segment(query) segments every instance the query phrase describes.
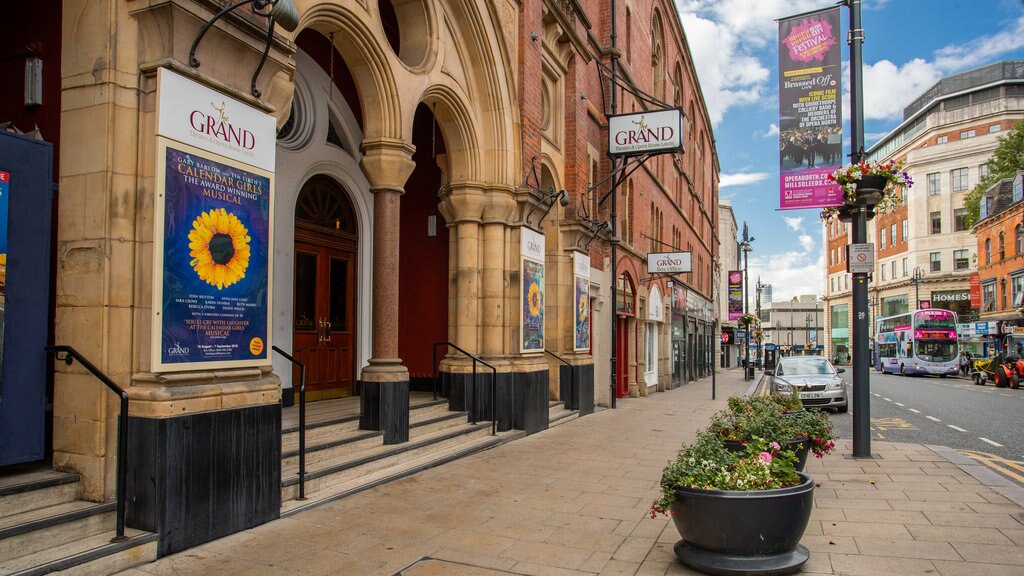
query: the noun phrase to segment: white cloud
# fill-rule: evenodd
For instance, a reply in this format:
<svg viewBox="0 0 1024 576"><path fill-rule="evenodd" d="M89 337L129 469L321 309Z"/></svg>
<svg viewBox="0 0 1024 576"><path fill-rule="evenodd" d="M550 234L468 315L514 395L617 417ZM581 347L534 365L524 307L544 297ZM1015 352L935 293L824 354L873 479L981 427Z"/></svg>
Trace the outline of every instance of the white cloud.
<svg viewBox="0 0 1024 576"><path fill-rule="evenodd" d="M769 178L771 174L764 172L756 172L752 173L728 174L724 173L720 175L719 188L726 188L732 186L740 186L759 183Z"/></svg>
<svg viewBox="0 0 1024 576"><path fill-rule="evenodd" d="M1002 54L1024 47L1024 15L1008 26L1006 30L999 31L993 35L987 35L967 43L950 45L937 51L935 65L939 70L952 71L978 66L996 60Z"/></svg>
<svg viewBox="0 0 1024 576"><path fill-rule="evenodd" d="M882 60L873 64L865 64L863 68L864 98L863 107L865 120L902 120L904 108L922 93L946 75L938 66L918 58L899 66L888 60ZM849 83L845 82L844 91L848 100Z"/></svg>
<svg viewBox="0 0 1024 576"><path fill-rule="evenodd" d="M800 230L803 221L803 217L783 217L786 224L791 230L795 232Z"/></svg>
<svg viewBox="0 0 1024 576"><path fill-rule="evenodd" d="M824 293L824 260L820 254L792 251L779 254L756 256L752 252L749 263L750 278L761 277L762 281L773 286L773 300L787 300L797 296L809 294L819 295Z"/></svg>
<svg viewBox="0 0 1024 576"><path fill-rule="evenodd" d="M765 132L764 137L769 138L767 137L777 136L780 132L779 127L776 123L771 123L768 130Z"/></svg>
<svg viewBox="0 0 1024 576"><path fill-rule="evenodd" d="M812 237L806 233L802 233L798 238L799 243L803 247L805 252L808 252L812 250L814 246L814 241Z"/></svg>

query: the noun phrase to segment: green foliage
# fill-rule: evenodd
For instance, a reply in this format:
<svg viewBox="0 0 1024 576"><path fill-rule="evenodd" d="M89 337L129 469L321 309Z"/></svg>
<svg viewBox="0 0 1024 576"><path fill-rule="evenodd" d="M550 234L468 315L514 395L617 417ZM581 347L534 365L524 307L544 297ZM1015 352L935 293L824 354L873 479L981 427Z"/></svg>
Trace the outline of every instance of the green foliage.
<svg viewBox="0 0 1024 576"><path fill-rule="evenodd" d="M803 482L794 469L798 459L791 449L782 450L780 444L757 437L746 444L744 452L730 452L723 447L721 440L714 432L702 431L693 444L683 445L674 461L670 461L664 469L661 484L661 495L651 506L652 519L659 513L668 514L675 497L675 489L679 487L734 491L766 490L796 486Z"/></svg>
<svg viewBox="0 0 1024 576"><path fill-rule="evenodd" d="M826 413L816 410L803 410L801 402L780 396L767 395L748 397L733 396L727 399L727 408L715 414L708 428L700 432L693 444L683 444L674 460L668 462L663 472L660 495L651 506L652 518L659 513L668 513L678 487L736 491L765 490L799 485L801 480L794 470L798 459L792 450L782 448L791 440L808 438L811 450L819 457L832 451L834 447L834 431ZM732 452L725 447L724 440L735 440L743 443L743 452Z"/></svg>
<svg viewBox="0 0 1024 576"><path fill-rule="evenodd" d="M1012 177L1019 170L1024 169L1024 121L1017 123L1011 131L999 139L999 144L987 164L990 174L964 196L964 206L966 210L965 223L968 228L972 227L979 219L980 211L980 203L983 193L998 181Z"/></svg>

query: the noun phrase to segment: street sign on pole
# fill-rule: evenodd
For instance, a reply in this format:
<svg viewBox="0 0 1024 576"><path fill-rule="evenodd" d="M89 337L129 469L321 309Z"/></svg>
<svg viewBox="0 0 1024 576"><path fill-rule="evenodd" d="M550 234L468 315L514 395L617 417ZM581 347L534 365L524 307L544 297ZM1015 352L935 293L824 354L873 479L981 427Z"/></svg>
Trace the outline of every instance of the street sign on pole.
<svg viewBox="0 0 1024 576"><path fill-rule="evenodd" d="M847 245L847 272L852 273L872 273L874 268L874 243L860 243Z"/></svg>

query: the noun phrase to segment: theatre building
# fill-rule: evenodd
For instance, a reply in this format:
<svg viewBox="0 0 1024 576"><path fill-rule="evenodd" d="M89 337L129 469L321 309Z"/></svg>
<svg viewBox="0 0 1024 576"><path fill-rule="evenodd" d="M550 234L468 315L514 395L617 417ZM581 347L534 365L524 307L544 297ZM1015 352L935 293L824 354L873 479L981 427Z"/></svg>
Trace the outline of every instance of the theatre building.
<svg viewBox="0 0 1024 576"><path fill-rule="evenodd" d="M25 542L0 549L43 571L100 559L115 567L173 553L592 413L597 407L685 384L708 373L713 350L718 168L712 129L674 3L658 0L618 4L616 37L608 9L575 2L487 0L256 0L239 5L221 0L43 0L11 4L0 49L0 125L0 285L4 304L0 417L0 497L13 504L0 512L48 517L45 533L13 518L5 523ZM614 114L652 112L674 110L679 147L623 169L628 160L609 158L609 125ZM690 253L691 271L669 276L647 272L648 253Z"/></svg>

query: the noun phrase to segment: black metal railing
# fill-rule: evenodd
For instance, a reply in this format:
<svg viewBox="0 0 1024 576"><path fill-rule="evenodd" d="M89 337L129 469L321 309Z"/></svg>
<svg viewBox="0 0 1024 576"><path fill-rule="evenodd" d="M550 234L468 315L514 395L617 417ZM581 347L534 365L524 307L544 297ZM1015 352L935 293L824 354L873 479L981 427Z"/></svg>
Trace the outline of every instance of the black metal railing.
<svg viewBox="0 0 1024 576"><path fill-rule="evenodd" d="M128 539L125 535L126 509L126 497L125 493L127 449L127 421L129 406L129 398L127 392L116 384L112 380L72 347L65 345L46 346L46 351L53 354L56 360L64 361L69 367L76 360L89 372L120 397L120 413L118 417L118 431L116 473L116 498L117 502L116 519L116 535L110 542L122 542Z"/></svg>
<svg viewBox="0 0 1024 576"><path fill-rule="evenodd" d="M438 367L437 352L439 346L445 346L453 349L472 359L473 373L472 371L473 378L470 396L467 400L467 405L469 408L469 416L472 424L477 424L476 411L474 408L477 383L477 363L482 364L492 370L491 393L491 408L492 436L496 434L497 417L496 408L496 390L497 372L495 367L478 357L464 350L450 342L437 342L433 346L434 388L434 399L437 400L437 388L439 373Z"/></svg>
<svg viewBox="0 0 1024 576"><path fill-rule="evenodd" d="M299 396L299 468L298 474L299 478L299 486L298 501L305 500L305 492L304 485L306 470L305 459L306 453L305 448L306 428L305 405L305 365L277 346L275 344L272 349L290 362L298 367L300 375Z"/></svg>
<svg viewBox="0 0 1024 576"><path fill-rule="evenodd" d="M572 364L563 358L546 349L543 351L563 364L569 367L570 382L569 393L567 396L568 404L567 408L572 410L574 406L578 410L579 408L576 402L575 376Z"/></svg>

